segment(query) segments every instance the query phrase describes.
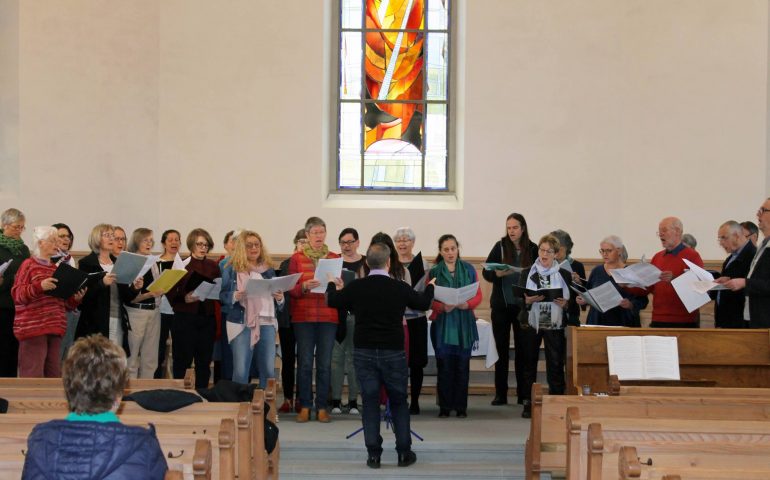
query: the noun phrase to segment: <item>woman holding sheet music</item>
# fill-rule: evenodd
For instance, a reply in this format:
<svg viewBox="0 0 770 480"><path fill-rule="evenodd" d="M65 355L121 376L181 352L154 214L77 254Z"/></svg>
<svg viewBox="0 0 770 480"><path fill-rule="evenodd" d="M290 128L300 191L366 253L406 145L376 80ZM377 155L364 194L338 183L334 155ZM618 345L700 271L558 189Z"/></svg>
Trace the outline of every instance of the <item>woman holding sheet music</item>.
<svg viewBox="0 0 770 480"><path fill-rule="evenodd" d="M186 369L190 367L194 358L195 368L196 388L208 388L215 333L214 299L200 299L193 294L195 288L205 281L212 282L221 276L217 263L207 258L208 253L214 245L211 235L203 228L195 228L186 237L186 245L192 254L186 267L188 273L166 294L174 311L171 329L173 344L172 352L173 360L173 377L179 379L184 378Z"/></svg>
<svg viewBox="0 0 770 480"><path fill-rule="evenodd" d="M98 224L92 230L88 240L88 244L92 252L78 261L78 268L82 271L87 273L108 272L103 277L92 285L87 291L80 306L81 314L76 331L76 339L96 333L100 333L128 351L127 337L122 334L127 330L128 322L127 312L121 301L115 275L111 273L113 268L116 257L111 253L114 247L114 230L112 225L106 224ZM138 294L138 290L132 285L133 293Z"/></svg>
<svg viewBox="0 0 770 480"><path fill-rule="evenodd" d="M317 420L323 423L331 422L327 407L330 384L332 350L336 335L338 320L338 310L327 307L324 293L314 293L313 289L321 286L321 282L314 278L316 266L321 259L340 257L336 253L330 252L325 242L327 230L325 222L317 217L310 217L304 224L308 242L301 251L295 252L289 260L288 275L299 273L303 274L291 292L291 319L297 343L297 354L298 360L297 383L301 408L295 420L299 423L307 422L310 418L310 411L313 405L312 377L314 351L316 358L316 391L315 404L317 411Z"/></svg>
<svg viewBox="0 0 770 480"><path fill-rule="evenodd" d="M501 267L482 271L483 277L493 285L490 301L492 328L499 359L495 364L495 395L491 405L504 405L508 403L507 397L508 387L510 338L512 329L514 339L515 369L518 403L523 403L524 397L521 387L523 383L523 360L520 327L517 317L524 304L522 298L513 295L512 286L518 284L521 273L520 268L528 269L537 257L537 247L530 239L526 220L520 213L511 213L506 220L506 234L493 247L486 260L486 264L497 264Z"/></svg>
<svg viewBox="0 0 770 480"><path fill-rule="evenodd" d="M153 263L149 270L140 278L136 285L140 289L137 293L127 285L119 285L120 295L127 312L130 328L127 333L130 353L128 360L128 369L130 378L140 378L153 379L157 368L158 360L158 347L160 336L160 314L158 297L164 292L150 292L146 289L160 274L157 263ZM132 233L127 246L127 251L147 256L152 254L151 251L155 244L153 237L153 231L147 228L137 228Z"/></svg>
<svg viewBox="0 0 770 480"><path fill-rule="evenodd" d="M640 320L639 311L647 306L649 298L645 295L634 295L635 290L643 293L642 289L627 289L619 287L612 277L611 272L616 269L624 269L627 258L627 251L622 241L619 237L611 235L601 241L599 253L601 254L604 264L593 269L585 286L588 290L597 287L607 282L611 282L616 287L623 298L620 305L603 313L593 308L589 310L586 324L591 325L640 327ZM581 296L576 296L577 303L582 305L586 303Z"/></svg>
<svg viewBox="0 0 770 480"><path fill-rule="evenodd" d="M276 311L284 306L284 295L282 291L271 295L246 296L246 285L250 279L271 278L275 277L275 271L272 266L272 262L260 236L256 232L245 230L240 232L235 242L232 256L227 259L222 272L222 285L220 296L223 312L226 319L223 335L227 335L233 358L233 381L244 384L249 383L249 374L253 355L256 355L259 374L260 388L265 388L269 378L274 378L276 348L275 343L277 327Z"/></svg>
<svg viewBox="0 0 770 480"><path fill-rule="evenodd" d="M455 410L458 418L467 418L467 408L470 358L473 347L477 345L479 338L474 310L480 304L482 296L479 287L475 296L466 302L458 305L448 305L434 299L432 306L431 338L436 355L438 372L437 387L440 410L439 417L446 418ZM445 234L440 237L438 243L439 253L426 281L436 278L435 286L458 288L474 284L479 281L472 265L460 259L459 244L453 235Z"/></svg>
<svg viewBox="0 0 770 480"><path fill-rule="evenodd" d="M537 259L526 275L521 276L520 285L529 290L560 290L560 294L548 302L546 295L524 295L525 308L519 315L522 329L522 345L524 352L523 392L524 396L522 417L531 418L531 388L536 378L540 344L544 343L549 394L558 395L565 394L565 374L566 340L564 329L567 320L566 309L570 296L569 286L572 279L571 272L560 268L555 259L556 253L561 246L557 238L550 234L542 237L539 242Z"/></svg>
<svg viewBox="0 0 770 480"><path fill-rule="evenodd" d="M167 369L163 367L166 359L166 348L174 313L170 303L166 295L162 295L159 300L160 324L160 330L158 352L158 365L154 377L155 379L166 378ZM159 258L158 267L159 273L173 268L174 261L178 254L181 243L181 235L176 229L168 229L161 234L161 243L163 251Z"/></svg>
<svg viewBox="0 0 770 480"><path fill-rule="evenodd" d="M55 290L57 279L52 277L57 267L50 258L57 253L57 231L55 227L42 226L34 228L33 237L34 246L31 257L23 261L16 275L11 292L15 305L16 312L13 329L15 337L19 340L18 363L19 377L60 377L60 345L67 326L66 311L75 309L82 299L85 291L81 290L65 300L46 293Z"/></svg>

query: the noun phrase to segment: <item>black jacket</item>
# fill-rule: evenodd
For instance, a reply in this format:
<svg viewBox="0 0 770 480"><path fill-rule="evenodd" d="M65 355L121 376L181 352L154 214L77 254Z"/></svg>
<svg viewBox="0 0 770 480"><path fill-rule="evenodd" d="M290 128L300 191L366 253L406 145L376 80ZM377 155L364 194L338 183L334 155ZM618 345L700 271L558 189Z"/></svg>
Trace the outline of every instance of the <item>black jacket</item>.
<svg viewBox="0 0 770 480"><path fill-rule="evenodd" d="M719 302L715 304L715 326L718 328L745 328L744 315L745 291L739 291L735 292L728 290L718 291ZM756 252L756 247L750 242L747 243L743 249L731 264L727 267L727 259L723 262L721 276L733 278L745 278L748 274L751 262Z"/></svg>
<svg viewBox="0 0 770 480"><path fill-rule="evenodd" d="M53 480L63 478L74 480L94 480L98 479L121 480L162 480L167 470L167 464L157 438L154 427L146 428L125 425L115 422L104 423L81 421L54 420L34 427L28 439L28 451L25 459L22 480Z"/></svg>
<svg viewBox="0 0 770 480"><path fill-rule="evenodd" d="M751 277L746 279L746 284L745 293L749 300L750 328L770 328L770 252L767 248L759 258L752 273Z"/></svg>
<svg viewBox="0 0 770 480"><path fill-rule="evenodd" d="M109 333L110 297L110 287L104 285L102 278L89 287L80 305L81 316L76 329L76 338L98 333L108 338ZM78 261L78 268L87 273L99 272L103 270L96 253L92 253ZM119 301L119 310L121 324L125 333L129 330L128 316L123 304ZM124 337L123 347L128 355L127 333ZM131 286L127 288L136 296L139 292ZM117 259L111 255L112 262Z"/></svg>
<svg viewBox="0 0 770 480"><path fill-rule="evenodd" d="M493 284L492 292L490 298L490 309L505 309L506 305L502 290L503 277L498 277L493 270L482 270L482 275L484 279ZM504 263L502 249L501 245L503 241L497 241L486 259L486 263ZM527 247L529 251L530 259L529 265L521 265L519 260L516 256L516 252L513 252L514 259L512 265L525 267L525 272L538 257L537 245L531 241ZM518 284L521 274L510 274L511 285ZM524 306L521 303L519 307Z"/></svg>
<svg viewBox="0 0 770 480"><path fill-rule="evenodd" d="M16 273L24 260L30 257L30 252L26 244L22 250L21 255L13 255L11 251L4 247L0 247L0 265L11 259L14 260L5 271L2 276L4 281L0 287L0 309L14 310L14 303L11 294L11 289L13 285Z"/></svg>
<svg viewBox="0 0 770 480"><path fill-rule="evenodd" d="M365 278L355 280L341 290L337 291L334 283L329 282L326 292L328 307L348 310L355 315L354 347L358 348L404 350L404 330L402 322L406 307L416 310L428 310L431 305L434 289L432 285L427 286L424 293L415 292L409 284L383 275L371 275Z"/></svg>

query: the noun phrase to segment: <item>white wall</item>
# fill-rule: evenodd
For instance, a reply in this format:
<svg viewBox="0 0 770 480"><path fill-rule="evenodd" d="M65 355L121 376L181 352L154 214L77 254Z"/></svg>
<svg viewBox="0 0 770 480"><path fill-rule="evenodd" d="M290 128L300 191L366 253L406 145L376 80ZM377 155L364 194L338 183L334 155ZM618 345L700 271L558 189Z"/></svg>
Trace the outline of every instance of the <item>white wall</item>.
<svg viewBox="0 0 770 480"><path fill-rule="evenodd" d="M304 0L297 2L179 0L118 2L91 0L0 0L0 41L16 37L19 48L0 48L0 106L18 104L18 112L0 107L1 208L16 206L26 212L29 225L66 221L75 229L77 247L83 249L90 226L101 221L160 229L206 226L218 241L233 226L257 228L273 252L288 252L292 234L310 214L327 220L334 249L337 231L349 225L358 227L363 237L409 224L418 231L418 247L433 254L439 234L455 232L468 256L484 256L503 231L504 219L512 210L525 214L535 237L559 226L572 233L577 257L596 257L598 240L611 232L623 236L633 257L660 249L654 234L660 217L679 214L705 258L722 258L715 241L717 227L725 219L750 220L768 190L768 0L585 0L580 2L527 0L466 0L461 9L462 98L458 100L460 161L465 165L458 209L408 208L346 208L325 200L325 173L328 76L335 66L324 60L331 42L323 20L329 13L329 1ZM4 172L19 168L18 178L7 183Z"/></svg>

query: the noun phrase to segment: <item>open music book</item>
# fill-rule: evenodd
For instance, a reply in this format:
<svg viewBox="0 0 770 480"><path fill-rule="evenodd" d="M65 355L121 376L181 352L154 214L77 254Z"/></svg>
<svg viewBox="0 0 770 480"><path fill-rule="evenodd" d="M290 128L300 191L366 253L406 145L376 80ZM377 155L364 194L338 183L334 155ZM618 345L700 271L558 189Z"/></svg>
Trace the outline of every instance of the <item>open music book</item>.
<svg viewBox="0 0 770 480"><path fill-rule="evenodd" d="M609 368L610 375L617 375L619 380L680 380L678 349L677 338L672 336L610 336L606 337Z"/></svg>

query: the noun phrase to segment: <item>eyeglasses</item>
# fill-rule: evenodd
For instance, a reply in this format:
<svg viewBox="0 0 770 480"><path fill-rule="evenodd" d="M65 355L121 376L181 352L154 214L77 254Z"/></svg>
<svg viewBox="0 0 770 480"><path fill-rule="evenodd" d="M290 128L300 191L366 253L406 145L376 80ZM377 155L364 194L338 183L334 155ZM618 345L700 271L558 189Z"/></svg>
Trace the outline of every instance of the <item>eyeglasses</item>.
<svg viewBox="0 0 770 480"><path fill-rule="evenodd" d="M402 238L404 237L397 239L394 240L394 243L407 243L412 242L412 240L408 238Z"/></svg>
<svg viewBox="0 0 770 480"><path fill-rule="evenodd" d="M11 229L18 231L22 231L26 230L26 226L22 224L7 224L8 228Z"/></svg>
<svg viewBox="0 0 770 480"><path fill-rule="evenodd" d="M770 209L764 208L765 207L760 207L757 212L757 216L761 216L765 213L770 212Z"/></svg>
<svg viewBox="0 0 770 480"><path fill-rule="evenodd" d="M339 244L342 246L350 246L359 241L357 240L349 240L347 241L339 241Z"/></svg>
<svg viewBox="0 0 770 480"><path fill-rule="evenodd" d="M718 236L717 238L718 242L720 241L724 241L728 240L729 237L727 236Z"/></svg>
<svg viewBox="0 0 770 480"><path fill-rule="evenodd" d="M246 249L257 249L261 247L262 246L258 243L246 243L245 246Z"/></svg>
<svg viewBox="0 0 770 480"><path fill-rule="evenodd" d="M146 238L141 241L142 244L147 244L151 246L154 246L155 242L154 239L148 238Z"/></svg>
<svg viewBox="0 0 770 480"><path fill-rule="evenodd" d="M611 249L600 249L599 252L601 255L608 254L609 254L616 250L615 248Z"/></svg>
<svg viewBox="0 0 770 480"><path fill-rule="evenodd" d="M202 249L209 249L210 247L210 245L206 242L197 242L196 241L195 246Z"/></svg>
<svg viewBox="0 0 770 480"><path fill-rule="evenodd" d="M126 237L121 237L115 236L113 235L114 240L117 242L126 242Z"/></svg>
<svg viewBox="0 0 770 480"><path fill-rule="evenodd" d="M115 233L107 232L103 232L101 236L108 239L114 239L116 238L114 234Z"/></svg>
<svg viewBox="0 0 770 480"><path fill-rule="evenodd" d="M555 250L551 249L549 249L539 248L539 252L545 254L555 254Z"/></svg>

